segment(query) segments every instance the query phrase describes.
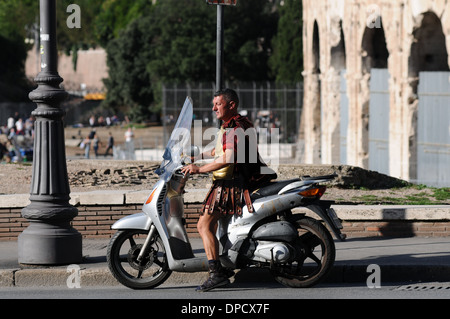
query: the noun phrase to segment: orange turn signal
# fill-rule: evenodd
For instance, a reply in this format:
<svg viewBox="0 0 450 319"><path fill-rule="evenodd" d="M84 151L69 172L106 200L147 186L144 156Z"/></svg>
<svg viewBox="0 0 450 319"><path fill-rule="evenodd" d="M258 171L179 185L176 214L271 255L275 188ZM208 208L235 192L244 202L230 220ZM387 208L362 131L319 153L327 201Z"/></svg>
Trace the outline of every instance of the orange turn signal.
<svg viewBox="0 0 450 319"><path fill-rule="evenodd" d="M158 188L155 188L147 200L145 204L149 204L152 200L155 193L157 189Z"/></svg>
<svg viewBox="0 0 450 319"><path fill-rule="evenodd" d="M311 198L319 198L325 193L326 187L324 186L325 187L320 187L306 190L298 193L300 195L304 197Z"/></svg>

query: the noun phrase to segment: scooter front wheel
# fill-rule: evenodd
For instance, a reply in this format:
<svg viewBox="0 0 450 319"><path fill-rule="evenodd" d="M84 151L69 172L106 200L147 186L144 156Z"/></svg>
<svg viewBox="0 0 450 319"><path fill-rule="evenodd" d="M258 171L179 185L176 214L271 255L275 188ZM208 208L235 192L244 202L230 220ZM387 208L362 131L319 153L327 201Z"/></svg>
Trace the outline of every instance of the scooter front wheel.
<svg viewBox="0 0 450 319"><path fill-rule="evenodd" d="M109 268L115 278L122 284L133 289L148 289L156 287L164 282L170 276L171 272L168 265L165 248L161 239L156 231L150 240L150 243L146 253L141 261L136 260L148 235L148 231L140 230L120 230L112 238L108 246L107 253L107 260Z"/></svg>

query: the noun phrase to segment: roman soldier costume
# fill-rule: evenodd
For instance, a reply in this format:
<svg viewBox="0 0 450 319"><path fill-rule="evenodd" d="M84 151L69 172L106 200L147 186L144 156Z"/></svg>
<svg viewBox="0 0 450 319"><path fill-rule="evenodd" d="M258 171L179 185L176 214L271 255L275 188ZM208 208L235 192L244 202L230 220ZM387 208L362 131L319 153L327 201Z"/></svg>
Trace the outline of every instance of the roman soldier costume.
<svg viewBox="0 0 450 319"><path fill-rule="evenodd" d="M215 157L221 157L227 149L232 149L234 153L233 162L219 170L213 171L213 183L203 203L203 207L202 211L211 214L214 210L218 210L222 215L233 214L241 215L243 204L247 206L249 212L253 213L253 207L250 196L251 192L260 187L264 184L277 177L276 173L268 167L262 160L257 150L256 135L253 125L247 118L238 114L222 125L219 131L215 151Z"/></svg>

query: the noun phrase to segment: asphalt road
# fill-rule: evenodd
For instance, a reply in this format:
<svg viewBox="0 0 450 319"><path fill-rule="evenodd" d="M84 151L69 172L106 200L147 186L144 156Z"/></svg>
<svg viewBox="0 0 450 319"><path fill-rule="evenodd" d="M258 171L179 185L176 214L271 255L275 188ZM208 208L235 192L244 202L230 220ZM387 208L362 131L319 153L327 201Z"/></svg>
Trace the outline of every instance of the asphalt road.
<svg viewBox="0 0 450 319"><path fill-rule="evenodd" d="M136 300L141 299L159 300L164 299L178 300L177 304L181 305L191 302L198 304L206 300L218 300L242 303L272 303L282 299L284 304L287 300L292 300L293 307L296 299L368 299L372 300L379 299L450 299L450 283L423 282L421 283L407 283L383 284L378 288L370 288L363 284L322 284L313 288L301 289L287 288L276 283L266 283L262 284L254 283L234 283L226 287L216 289L206 293L195 292L195 286L191 284L177 285L166 285L150 290L134 290L119 286L69 288L65 287L22 287L0 288L0 300L11 299L128 299Z"/></svg>

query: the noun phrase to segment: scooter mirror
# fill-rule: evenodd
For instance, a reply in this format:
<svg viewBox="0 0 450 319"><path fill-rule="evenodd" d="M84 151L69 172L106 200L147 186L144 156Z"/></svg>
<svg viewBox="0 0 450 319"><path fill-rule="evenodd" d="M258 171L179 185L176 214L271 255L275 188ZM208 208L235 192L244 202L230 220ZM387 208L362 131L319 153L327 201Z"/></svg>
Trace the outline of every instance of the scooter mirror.
<svg viewBox="0 0 450 319"><path fill-rule="evenodd" d="M190 147L190 151L189 152L191 157L195 157L199 155L200 153L199 147L195 146L197 145L193 145Z"/></svg>

